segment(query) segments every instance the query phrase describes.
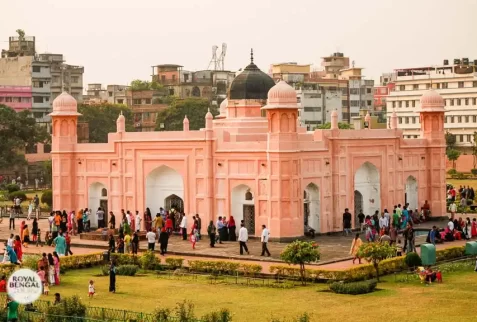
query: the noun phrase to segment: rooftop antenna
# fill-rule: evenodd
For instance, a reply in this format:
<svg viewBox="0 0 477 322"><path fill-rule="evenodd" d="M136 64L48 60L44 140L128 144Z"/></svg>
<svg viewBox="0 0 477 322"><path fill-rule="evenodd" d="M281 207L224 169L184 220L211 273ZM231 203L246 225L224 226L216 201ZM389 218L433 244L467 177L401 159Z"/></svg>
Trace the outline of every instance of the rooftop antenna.
<svg viewBox="0 0 477 322"><path fill-rule="evenodd" d="M353 59L352 64L353 69L355 66L355 61Z"/></svg>
<svg viewBox="0 0 477 322"><path fill-rule="evenodd" d="M222 51L219 58L218 59L217 63L216 70L225 70L225 58L227 49L227 45L228 44L224 43L222 45Z"/></svg>
<svg viewBox="0 0 477 322"><path fill-rule="evenodd" d="M254 63L253 52L253 48L251 48L251 55L250 53L251 57L250 55L251 59L250 57L251 61L251 65L252 64Z"/></svg>
<svg viewBox="0 0 477 322"><path fill-rule="evenodd" d="M217 52L218 46L214 45L213 47L212 45L212 57L207 68L207 70L211 70L211 66L213 66L214 69L212 70L216 70L217 68L217 62L218 64L217 57Z"/></svg>

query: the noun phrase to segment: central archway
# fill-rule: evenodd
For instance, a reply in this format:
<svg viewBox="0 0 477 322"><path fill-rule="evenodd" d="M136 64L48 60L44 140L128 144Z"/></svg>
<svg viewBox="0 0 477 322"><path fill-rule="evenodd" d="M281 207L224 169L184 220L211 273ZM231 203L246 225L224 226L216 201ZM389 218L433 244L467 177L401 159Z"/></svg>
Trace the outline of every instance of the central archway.
<svg viewBox="0 0 477 322"><path fill-rule="evenodd" d="M409 205L409 209L407 210L411 210L413 211L419 207L418 200L418 184L416 178L413 176L409 176L406 181L405 190L405 202L410 204Z"/></svg>
<svg viewBox="0 0 477 322"><path fill-rule="evenodd" d="M242 184L232 189L231 196L231 213L236 223L237 227L239 227L241 220L244 220L244 224L248 231L249 235L255 235L255 214L254 197L249 186Z"/></svg>
<svg viewBox="0 0 477 322"><path fill-rule="evenodd" d="M304 194L304 224L309 227L313 229L318 233L320 232L320 195L318 186L314 183L310 183L305 187Z"/></svg>
<svg viewBox="0 0 477 322"><path fill-rule="evenodd" d="M90 227L94 228L98 227L98 220L96 214L99 207L103 208L104 214L104 222L108 223L108 192L106 187L103 183L95 182L89 186L88 193L88 208L91 209L90 219Z"/></svg>
<svg viewBox="0 0 477 322"><path fill-rule="evenodd" d="M354 178L354 183L355 197L358 191L362 197L362 208L364 215L373 215L376 210L380 211L380 175L378 169L373 164L369 162L365 162L356 172ZM355 201L356 204L356 198Z"/></svg>
<svg viewBox="0 0 477 322"><path fill-rule="evenodd" d="M150 172L146 179L145 196L146 194L145 207L143 208L149 207L153 215L159 212L160 207L168 209L173 206L180 206L183 212L184 186L182 176L175 170L167 166L163 165Z"/></svg>

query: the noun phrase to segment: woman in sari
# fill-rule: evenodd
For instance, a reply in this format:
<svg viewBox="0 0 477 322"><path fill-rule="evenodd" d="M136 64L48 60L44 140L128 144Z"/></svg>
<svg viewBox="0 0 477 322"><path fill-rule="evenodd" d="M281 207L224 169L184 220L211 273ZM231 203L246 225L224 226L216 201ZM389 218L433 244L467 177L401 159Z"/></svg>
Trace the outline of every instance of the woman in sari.
<svg viewBox="0 0 477 322"><path fill-rule="evenodd" d="M13 243L13 248L16 254L18 261L22 262L22 244L20 236L16 235L18 236L15 236L15 239Z"/></svg>
<svg viewBox="0 0 477 322"><path fill-rule="evenodd" d="M53 256L50 252L47 256L49 265L48 266L48 278L50 286L55 284L55 264Z"/></svg>
<svg viewBox="0 0 477 322"><path fill-rule="evenodd" d="M109 292L115 293L116 289L116 270L115 266L114 261L111 261L109 272L110 280L109 288Z"/></svg>
<svg viewBox="0 0 477 322"><path fill-rule="evenodd" d="M130 221L131 224L130 225L131 231L136 231L135 227L136 225L135 220L135 216L131 215L130 218L131 218Z"/></svg>
<svg viewBox="0 0 477 322"><path fill-rule="evenodd" d="M361 259L357 254L359 249L362 244L362 241L359 236L359 234L358 232L352 242L352 244L350 250L350 255L353 255L353 264L354 264L356 259L358 259L360 265L361 263Z"/></svg>
<svg viewBox="0 0 477 322"><path fill-rule="evenodd" d="M55 284L58 285L60 284L60 259L57 252L55 251L53 252L54 270L54 274Z"/></svg>

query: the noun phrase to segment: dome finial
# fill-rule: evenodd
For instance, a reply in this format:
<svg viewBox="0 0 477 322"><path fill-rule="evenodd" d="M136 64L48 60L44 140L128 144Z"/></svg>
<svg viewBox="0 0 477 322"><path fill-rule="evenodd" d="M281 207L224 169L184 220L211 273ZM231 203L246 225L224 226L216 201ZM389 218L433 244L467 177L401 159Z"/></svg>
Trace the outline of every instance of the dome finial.
<svg viewBox="0 0 477 322"><path fill-rule="evenodd" d="M251 57L250 55L251 59L251 64L255 63L254 62L253 53L253 48L251 48Z"/></svg>

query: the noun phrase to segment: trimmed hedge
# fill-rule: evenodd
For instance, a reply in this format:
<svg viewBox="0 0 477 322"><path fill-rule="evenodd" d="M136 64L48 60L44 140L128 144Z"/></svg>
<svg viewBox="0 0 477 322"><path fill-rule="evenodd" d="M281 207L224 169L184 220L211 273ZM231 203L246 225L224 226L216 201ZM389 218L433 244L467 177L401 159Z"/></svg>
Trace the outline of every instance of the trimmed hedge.
<svg viewBox="0 0 477 322"><path fill-rule="evenodd" d="M413 252L409 252L411 253L406 254L405 258L405 262L408 267L411 268L417 267L422 265L422 261L420 257L417 253Z"/></svg>
<svg viewBox="0 0 477 322"><path fill-rule="evenodd" d="M21 200L21 202L26 201L27 199L26 193L22 191L16 191L9 193L9 195L8 196L11 201L14 198L19 197Z"/></svg>
<svg viewBox="0 0 477 322"><path fill-rule="evenodd" d="M7 184L5 187L9 194L11 194L12 193L20 190L20 186L16 184Z"/></svg>
<svg viewBox="0 0 477 322"><path fill-rule="evenodd" d="M174 270L180 268L182 268L184 260L184 258L176 257L167 257L165 260L166 263L168 267Z"/></svg>
<svg viewBox="0 0 477 322"><path fill-rule="evenodd" d="M135 275L139 269L140 268L136 265L124 265L120 266L116 266L116 273L117 275L128 276L135 276ZM109 265L105 265L101 267L102 274L105 276L109 275L109 271L110 267Z"/></svg>
<svg viewBox="0 0 477 322"><path fill-rule="evenodd" d="M334 293L343 294L355 295L364 294L370 293L374 291L377 285L377 281L373 279L373 280L362 281L356 282L350 282L346 283L342 282L334 282L329 285L329 287Z"/></svg>
<svg viewBox="0 0 477 322"><path fill-rule="evenodd" d="M208 273L219 274L236 275L236 274L249 276L253 276L259 274L263 269L261 265L255 264L248 264L236 262L218 261L191 260L190 260L188 262L189 266L189 270L193 272L204 272Z"/></svg>
<svg viewBox="0 0 477 322"><path fill-rule="evenodd" d="M110 255L110 259L114 261L117 266L126 265L134 265L139 266L141 265L140 260L140 256L129 254L115 253L111 253Z"/></svg>
<svg viewBox="0 0 477 322"><path fill-rule="evenodd" d="M53 199L52 193L52 190L50 189L43 191L41 197L41 202L48 205L51 209L52 205Z"/></svg>

